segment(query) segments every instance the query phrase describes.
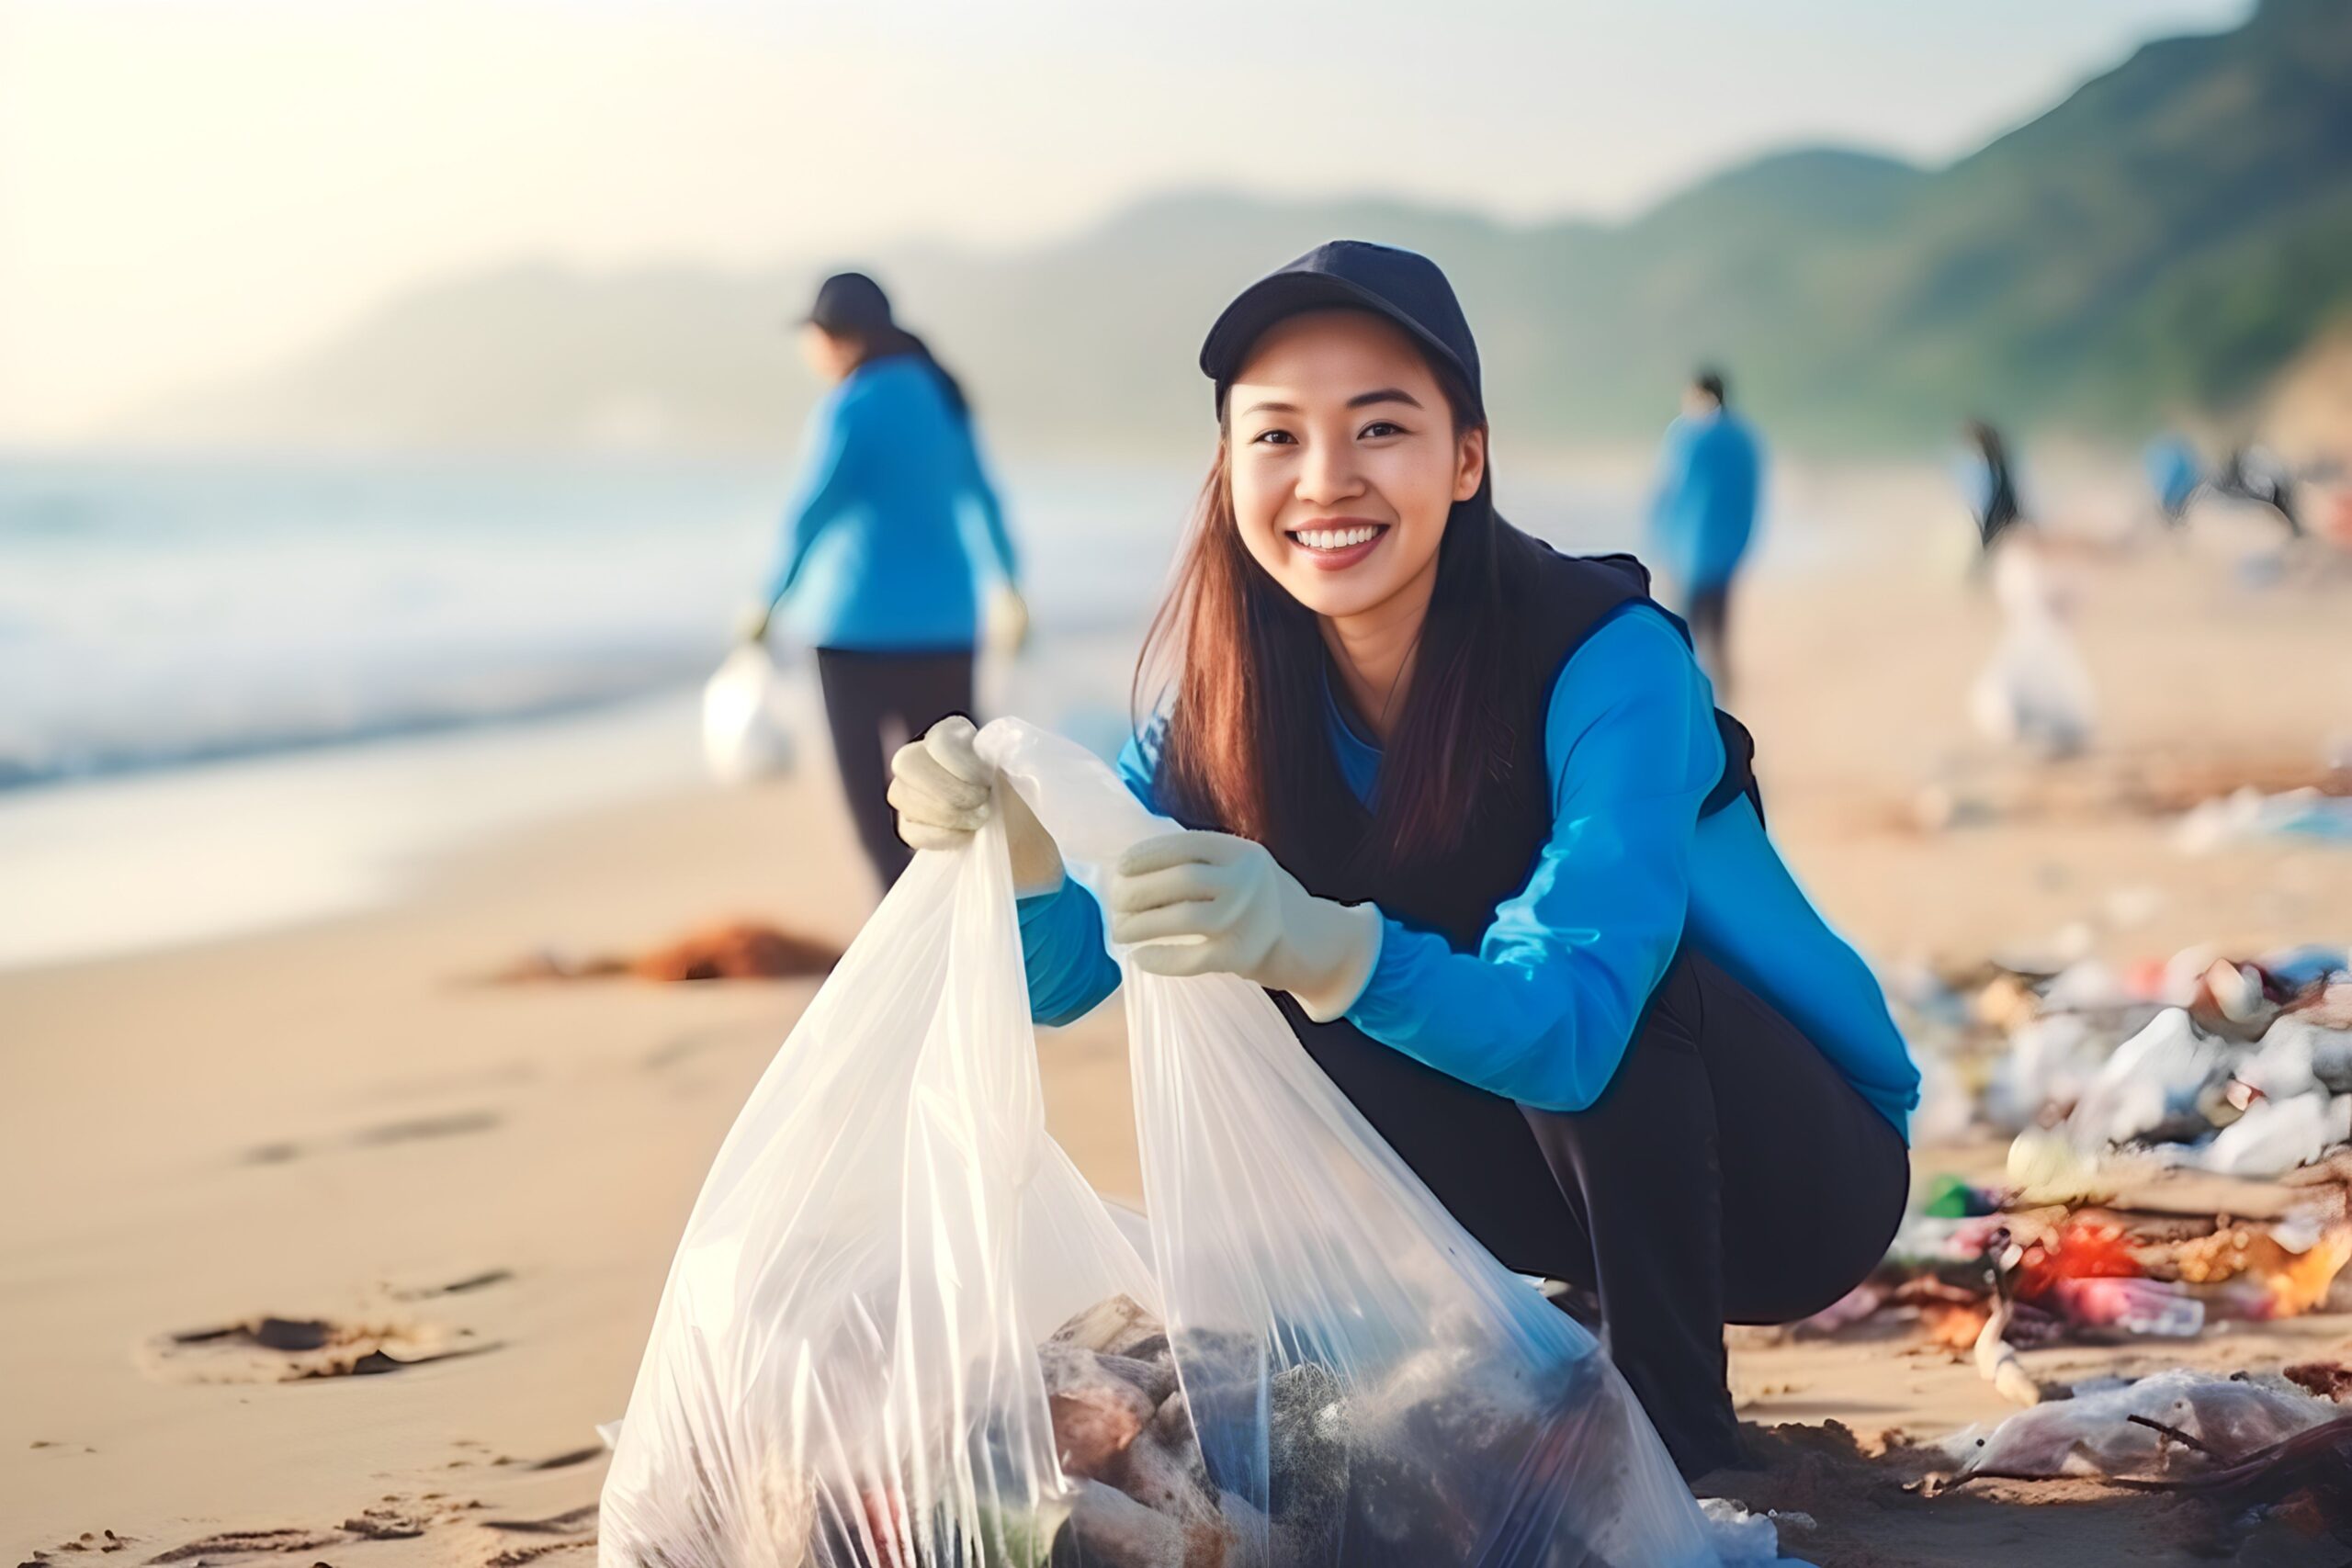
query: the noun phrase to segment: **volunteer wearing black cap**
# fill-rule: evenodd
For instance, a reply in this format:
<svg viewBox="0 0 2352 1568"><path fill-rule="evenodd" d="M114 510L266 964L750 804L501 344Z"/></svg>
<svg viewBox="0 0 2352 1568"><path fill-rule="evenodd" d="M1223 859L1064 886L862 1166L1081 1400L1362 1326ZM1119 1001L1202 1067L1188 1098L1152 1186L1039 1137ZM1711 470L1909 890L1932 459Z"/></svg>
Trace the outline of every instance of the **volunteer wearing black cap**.
<svg viewBox="0 0 2352 1568"><path fill-rule="evenodd" d="M1249 288L1216 322L1201 358L1216 387L1221 439L1172 595L1155 624L1144 667L1172 675L1121 771L1145 802L1196 829L1136 845L1108 878L1109 937L1156 973L1233 972L1268 987L1310 1055L1471 1233L1512 1268L1569 1281L1686 1474L1740 1457L1724 1373L1724 1323L1791 1321L1831 1303L1876 1266L1904 1209L1916 1071L1871 974L1796 888L1761 827L1746 730L1716 710L1681 623L1654 604L1634 559L1561 557L1496 515L1476 348L1443 275L1413 253L1338 241ZM1096 897L1064 876L1052 840L1012 797L1006 803L1034 1011L1063 1022L1098 1003L1117 983ZM960 843L991 807L968 727L951 720L898 755L892 794L905 838L922 848Z"/></svg>
<svg viewBox="0 0 2352 1568"><path fill-rule="evenodd" d="M1012 590L1017 563L999 500L984 470L964 392L920 338L897 324L882 288L863 273L843 273L826 279L802 328L802 347L813 368L833 385L810 417L803 479L787 512L782 548L763 599L746 620L745 636L764 638L772 608L789 596L797 627L814 649L841 777L865 852L886 888L905 869L910 854L894 830L886 797L887 749L974 705L974 658L978 628L977 585L961 524L967 507L978 513L1016 636L1026 615Z"/></svg>

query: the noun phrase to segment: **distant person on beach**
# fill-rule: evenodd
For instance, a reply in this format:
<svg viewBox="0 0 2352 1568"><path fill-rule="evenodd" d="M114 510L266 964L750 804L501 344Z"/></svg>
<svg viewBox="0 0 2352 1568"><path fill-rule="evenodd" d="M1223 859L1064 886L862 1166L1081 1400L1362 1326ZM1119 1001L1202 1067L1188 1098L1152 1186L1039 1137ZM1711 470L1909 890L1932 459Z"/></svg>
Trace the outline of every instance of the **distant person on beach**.
<svg viewBox="0 0 2352 1568"><path fill-rule="evenodd" d="M1980 547L1974 570L1981 574L2002 535L2020 522L2023 515L2007 446L2001 434L1987 420L1970 420L1963 428L1965 448L1960 463L1960 481L1978 530Z"/></svg>
<svg viewBox="0 0 2352 1568"><path fill-rule="evenodd" d="M1684 391L1682 412L1667 431L1651 515L1653 543L1658 563L1677 585L1700 658L1720 692L1729 695L1733 683L1728 645L1729 604L1734 582L1752 540L1760 495L1763 450L1752 428L1728 410L1725 379L1718 370L1702 369Z"/></svg>
<svg viewBox="0 0 2352 1568"><path fill-rule="evenodd" d="M1661 610L1632 557L1564 557L1497 514L1477 349L1449 281L1427 257L1379 244L1330 242L1245 288L1211 325L1198 361L1214 388L1216 451L1171 586L1137 663L1137 723L1118 768L1134 795L1185 829L1138 843L1086 886L1065 875L1059 847L1015 795L1002 800L1031 1009L1041 1022L1070 1023L1114 990L1123 962L1164 974L1231 973L1268 990L1306 1053L1469 1233L1510 1268L1565 1282L1686 1475L1739 1461L1744 1450L1726 1377L1724 1324L1793 1322L1838 1300L1879 1264L1906 1206L1906 1126L1920 1078L1871 971L1808 902L1764 829L1747 731L1718 708L1683 624ZM969 843L997 804L969 724L951 718L898 755L892 795L910 842L952 852Z"/></svg>
<svg viewBox="0 0 2352 1568"><path fill-rule="evenodd" d="M2196 450L2184 436L2168 433L2151 442L2143 454L2143 468L2157 503L2159 516L2168 529L2182 527L2188 508L2204 481Z"/></svg>
<svg viewBox="0 0 2352 1568"><path fill-rule="evenodd" d="M2231 451L2211 485L2216 494L2261 505L2272 511L2283 522L2290 539L2301 539L2306 534L2298 511L2296 491L2291 474L2284 464L2261 448L2236 447Z"/></svg>
<svg viewBox="0 0 2352 1568"><path fill-rule="evenodd" d="M1015 592L1017 559L1001 502L984 468L965 393L920 338L897 324L884 290L866 275L852 272L826 278L801 328L802 349L814 370L832 386L809 417L799 487L787 509L778 561L744 635L764 639L774 606L789 598L796 626L813 648L839 772L863 847L884 887L893 885L911 857L895 830L887 794L889 751L951 714L970 715L975 705L975 655L980 630L978 580L966 538L967 513L976 515L1015 641L1026 616Z"/></svg>

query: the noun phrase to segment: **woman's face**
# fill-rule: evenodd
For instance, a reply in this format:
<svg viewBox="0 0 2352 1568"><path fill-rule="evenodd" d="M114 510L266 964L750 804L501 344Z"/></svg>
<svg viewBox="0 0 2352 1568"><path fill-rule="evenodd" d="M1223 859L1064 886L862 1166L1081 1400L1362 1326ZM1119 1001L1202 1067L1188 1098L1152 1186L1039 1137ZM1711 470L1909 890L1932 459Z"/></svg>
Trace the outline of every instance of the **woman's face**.
<svg viewBox="0 0 2352 1568"><path fill-rule="evenodd" d="M835 336L813 322L806 322L800 328L800 345L804 357L820 378L829 384L841 381L856 367L858 344L854 341Z"/></svg>
<svg viewBox="0 0 2352 1568"><path fill-rule="evenodd" d="M1288 593L1321 616L1340 618L1364 614L1433 579L1436 557L1453 504L1475 495L1484 476L1485 434L1481 428L1456 434L1452 407L1420 352L1403 330L1367 311L1339 309L1300 313L1276 323L1255 344L1227 393L1231 500L1244 547Z"/></svg>

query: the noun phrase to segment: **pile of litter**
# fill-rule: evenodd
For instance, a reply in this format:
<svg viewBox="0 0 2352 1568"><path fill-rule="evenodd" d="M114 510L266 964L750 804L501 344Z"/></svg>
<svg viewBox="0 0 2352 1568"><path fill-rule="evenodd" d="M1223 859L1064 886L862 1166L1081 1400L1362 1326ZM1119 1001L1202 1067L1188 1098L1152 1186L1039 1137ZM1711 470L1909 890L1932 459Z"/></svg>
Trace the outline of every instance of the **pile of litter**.
<svg viewBox="0 0 2352 1568"><path fill-rule="evenodd" d="M2061 1343L2110 1343L2131 1338L2188 1338L2226 1321L2266 1322L2320 1310L2352 1257L2352 1230L2339 1182L2314 1182L2275 1220L2258 1222L2081 1206L2021 1204L2015 1193L1951 1184L1931 1196L1930 1210L1963 1204L1977 1213L1924 1213L1907 1219L1880 1269L1848 1297L1791 1331L1800 1335L1832 1333L1884 1313L1907 1312L1929 1343L1973 1359L1981 1373L2015 1404L2032 1405L2052 1394L2026 1373L2015 1352Z"/></svg>
<svg viewBox="0 0 2352 1568"><path fill-rule="evenodd" d="M2202 947L2118 970L2092 958L2041 970L2023 961L1988 963L1964 974L1906 973L1890 986L1920 1059L1925 1082L1914 1135L1923 1145L1954 1140L1982 1127L2019 1135L2010 1178L2033 1195L2059 1201L2093 1189L2117 1155L2237 1176L2270 1179L2315 1161L2352 1134L2352 953L2342 947L2305 946L2244 961Z"/></svg>
<svg viewBox="0 0 2352 1568"><path fill-rule="evenodd" d="M1914 977L1900 990L1928 1082L1916 1132L1928 1145L1983 1128L2014 1134L2003 1185L1980 1189L1946 1178L1931 1187L1874 1278L1815 1325L1834 1327L1894 1304L1914 1308L1936 1342L1975 1352L1987 1377L2030 1402L2007 1348L2075 1335L2195 1336L2214 1319L2270 1320L2316 1309L2352 1257L2352 1224L2333 1153L2352 1138L2352 953L2306 946L2247 963L2197 950L2120 973L2090 959L2046 973L1995 964L1970 976ZM2292 1183L2263 1196L2233 1190L2233 1214L2151 1196L2169 1170Z"/></svg>
<svg viewBox="0 0 2352 1568"><path fill-rule="evenodd" d="M2036 1381L2018 1352L2052 1344L2190 1339L2230 1322L2275 1321L2347 1303L2352 1247L2352 953L2307 946L2245 961L2199 950L2119 971L2088 959L2058 968L1995 963L1967 975L1909 976L1896 987L1928 1080L1919 1142L1931 1145L1989 1130L2014 1136L2002 1179L1980 1185L1949 1174L1928 1182L1879 1269L1849 1296L1791 1332L1830 1335L1881 1314L1907 1314L1927 1340L1973 1362L2021 1412L1959 1433L1941 1446L1952 1481L2098 1478L2209 1495L2234 1517L2300 1509L2327 1528L2352 1529L2352 1371L2324 1361L2261 1376L2187 1370L2059 1386Z"/></svg>

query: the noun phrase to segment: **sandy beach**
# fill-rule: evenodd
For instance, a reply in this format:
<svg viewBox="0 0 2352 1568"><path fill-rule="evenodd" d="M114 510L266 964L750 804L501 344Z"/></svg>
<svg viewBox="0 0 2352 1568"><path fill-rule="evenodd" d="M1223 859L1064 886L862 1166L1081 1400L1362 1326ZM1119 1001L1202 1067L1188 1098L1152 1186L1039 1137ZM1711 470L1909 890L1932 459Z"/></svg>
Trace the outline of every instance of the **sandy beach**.
<svg viewBox="0 0 2352 1568"><path fill-rule="evenodd" d="M17 1560L228 1562L267 1556L344 1568L589 1561L604 1459L594 1427L620 1415L673 1242L718 1139L818 982L489 984L488 975L535 950L628 951L739 914L840 943L855 932L873 898L822 756L784 783L730 794L695 787L573 814L447 857L388 907L231 941L0 974L0 1518ZM2352 573L2339 561L2253 585L2236 560L2261 535L2221 522L2180 549L2168 543L2098 565L2080 626L2100 703L2097 745L2073 762L2028 765L1970 732L1963 695L1997 631L1992 605L1962 586L1950 554L1890 547L1832 571L1768 576L1741 607L1739 708L1757 734L1773 833L1822 906L1882 968L2058 943L2126 961L2208 942L2232 953L2352 937L2352 849L2279 840L2184 854L2163 804L2245 779L2290 781L2352 729ZM1820 1563L2191 1561L2168 1504L2073 1484L1986 1487L1935 1502L1895 1491L1787 1546ZM1736 1342L1733 1381L1747 1419L1931 1438L2007 1408L1965 1360L1877 1333L1803 1343ZM1041 1039L1053 1130L1102 1191L1137 1194L1120 1020L1113 1009ZM2037 1376L2071 1378L2179 1364L2255 1369L2352 1354L2352 1311L2172 1342L2028 1352ZM1999 1145L1917 1151L1917 1172L1997 1170Z"/></svg>

